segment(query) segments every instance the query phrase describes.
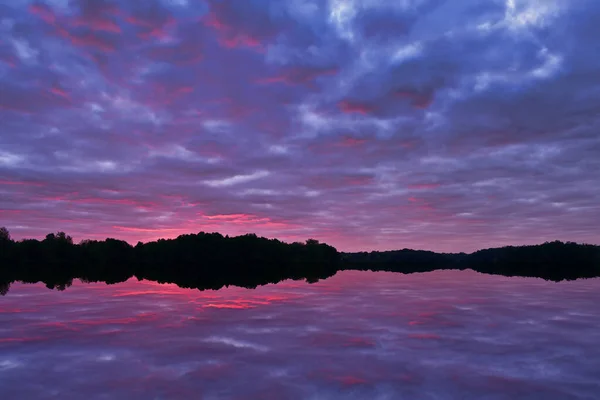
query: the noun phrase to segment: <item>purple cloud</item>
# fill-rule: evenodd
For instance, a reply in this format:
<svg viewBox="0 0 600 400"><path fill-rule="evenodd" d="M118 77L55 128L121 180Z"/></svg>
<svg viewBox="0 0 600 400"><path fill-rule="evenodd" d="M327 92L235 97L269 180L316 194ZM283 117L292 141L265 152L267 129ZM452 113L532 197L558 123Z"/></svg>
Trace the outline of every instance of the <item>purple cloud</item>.
<svg viewBox="0 0 600 400"><path fill-rule="evenodd" d="M344 250L383 249L410 247L449 251L468 251L483 247L533 243L556 239L600 243L594 222L600 205L598 117L600 64L596 58L599 8L592 0L577 3L518 1L327 2L309 1L148 1L141 4L119 1L23 1L0 7L0 215L15 238L40 237L59 228L79 239L112 236L134 241L214 229L230 234L252 232L289 241L315 237ZM216 215L246 215L241 219L210 219Z"/></svg>

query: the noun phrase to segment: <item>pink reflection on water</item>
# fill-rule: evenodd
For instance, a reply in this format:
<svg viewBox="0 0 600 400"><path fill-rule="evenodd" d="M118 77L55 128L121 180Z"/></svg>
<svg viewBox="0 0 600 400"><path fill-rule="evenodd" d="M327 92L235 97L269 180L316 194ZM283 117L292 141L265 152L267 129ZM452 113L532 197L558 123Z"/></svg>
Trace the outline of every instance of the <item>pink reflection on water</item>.
<svg viewBox="0 0 600 400"><path fill-rule="evenodd" d="M208 398L346 398L350 399L423 398L427 399L480 398L493 392L496 398L584 399L600 392L600 330L600 279L553 284L542 280L481 275L470 271L445 271L411 275L348 271L316 284L288 281L254 290L232 287L216 291L184 289L174 285L132 280L116 285L76 283L64 292L51 291L40 285L15 284L7 296L0 298L0 381L5 398L45 398L50 393L69 398L167 399Z"/></svg>

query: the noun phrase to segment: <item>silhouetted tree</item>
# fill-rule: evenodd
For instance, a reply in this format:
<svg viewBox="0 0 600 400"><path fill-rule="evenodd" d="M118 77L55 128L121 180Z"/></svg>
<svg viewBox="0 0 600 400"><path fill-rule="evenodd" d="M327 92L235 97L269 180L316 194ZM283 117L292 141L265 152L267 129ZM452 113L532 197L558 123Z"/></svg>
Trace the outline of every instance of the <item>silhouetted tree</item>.
<svg viewBox="0 0 600 400"><path fill-rule="evenodd" d="M5 241L11 241L11 236L7 228L5 227L0 227L0 242Z"/></svg>
<svg viewBox="0 0 600 400"><path fill-rule="evenodd" d="M14 263L14 243L11 238L11 236L7 228L1 226L0 231L0 284L4 280L8 282L12 279L12 274L14 270L13 261ZM5 290L8 291L8 288Z"/></svg>

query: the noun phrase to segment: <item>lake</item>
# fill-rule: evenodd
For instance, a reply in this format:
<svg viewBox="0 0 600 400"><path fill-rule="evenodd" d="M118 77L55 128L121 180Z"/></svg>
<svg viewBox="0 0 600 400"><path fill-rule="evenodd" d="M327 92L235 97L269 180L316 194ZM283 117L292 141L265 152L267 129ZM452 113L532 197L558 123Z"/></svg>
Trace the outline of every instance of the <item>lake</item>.
<svg viewBox="0 0 600 400"><path fill-rule="evenodd" d="M407 275L383 272L345 271L314 285L292 280L251 290L231 287L212 292L180 288L175 285L133 280L114 285L77 283L63 292L49 290L42 285L13 284L8 294L0 299L0 392L3 399L314 399L598 399L600 391L600 279L553 283L542 280L485 275L469 271L443 271Z"/></svg>

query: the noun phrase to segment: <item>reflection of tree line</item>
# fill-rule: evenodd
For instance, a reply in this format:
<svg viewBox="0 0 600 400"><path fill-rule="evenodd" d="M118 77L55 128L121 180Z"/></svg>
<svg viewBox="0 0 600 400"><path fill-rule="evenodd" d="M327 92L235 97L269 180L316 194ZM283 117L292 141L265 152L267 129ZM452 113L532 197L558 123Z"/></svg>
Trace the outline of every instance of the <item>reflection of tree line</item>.
<svg viewBox="0 0 600 400"><path fill-rule="evenodd" d="M182 235L175 239L163 240L132 246L121 240L107 239L103 241L87 240L75 245L71 238L62 232L47 235L45 239L13 241L5 228L0 228L0 294L6 294L11 283L17 281L29 283L42 282L48 287L61 290L71 285L73 279L91 282L118 283L133 277L167 283L174 283L182 287L204 289L217 289L226 285L254 287L287 279L305 279L310 282L329 277L339 270L382 270L406 273L432 271L438 269L472 269L480 272L514 276L533 276L555 281L600 276L600 246L555 242L534 246L511 247L483 250L470 254L441 254L425 251L403 250L386 252L356 253L338 253L335 248L312 239L302 243L286 243L273 239L260 238L253 234L235 237L223 236L217 233L205 233Z"/></svg>

